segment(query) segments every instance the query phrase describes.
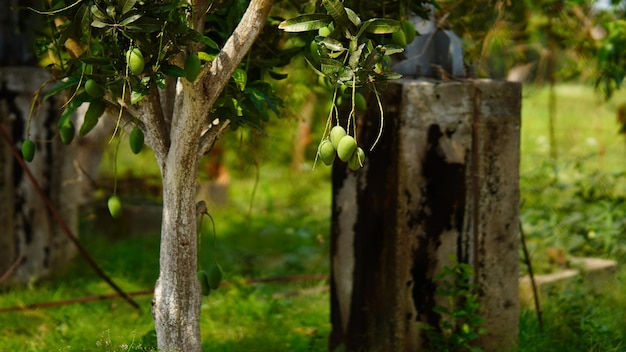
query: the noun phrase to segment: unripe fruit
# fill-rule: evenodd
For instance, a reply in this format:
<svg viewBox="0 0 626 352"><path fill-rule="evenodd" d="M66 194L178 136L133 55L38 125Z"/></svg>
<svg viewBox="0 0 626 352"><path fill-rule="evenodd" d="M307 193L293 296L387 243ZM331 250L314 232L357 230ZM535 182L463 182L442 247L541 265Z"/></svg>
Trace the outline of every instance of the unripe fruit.
<svg viewBox="0 0 626 352"><path fill-rule="evenodd" d="M344 128L340 126L337 125L332 128L330 132L330 139L334 148L337 149L340 141L347 134Z"/></svg>
<svg viewBox="0 0 626 352"><path fill-rule="evenodd" d="M60 138L62 142L63 143L67 145L71 143L75 135L75 129L74 124L70 121L68 119L68 121L59 127L59 132Z"/></svg>
<svg viewBox="0 0 626 352"><path fill-rule="evenodd" d="M337 154L340 159L345 162L349 161L355 152L357 148L356 142L352 136L346 135L339 142L337 150Z"/></svg>
<svg viewBox="0 0 626 352"><path fill-rule="evenodd" d="M126 59L131 73L135 75L139 75L143 72L145 64L144 58L141 52L138 48L133 48L128 51L126 55Z"/></svg>
<svg viewBox="0 0 626 352"><path fill-rule="evenodd" d="M356 92L358 93L355 93L354 102L355 108L360 111L364 111L367 109L367 105L365 97L360 93Z"/></svg>
<svg viewBox="0 0 626 352"><path fill-rule="evenodd" d="M29 139L26 139L23 143L21 148L23 157L27 162L31 162L33 160L35 152L35 145L33 141Z"/></svg>
<svg viewBox="0 0 626 352"><path fill-rule="evenodd" d="M117 195L112 195L108 200L107 204L110 213L113 218L117 218L121 216L122 210L122 205L121 201Z"/></svg>
<svg viewBox="0 0 626 352"><path fill-rule="evenodd" d="M407 44L410 44L415 38L417 33L416 32L415 26L413 22L409 20L406 20L401 23L401 26L402 30L405 34L405 39Z"/></svg>
<svg viewBox="0 0 626 352"><path fill-rule="evenodd" d="M187 56L185 63L184 68L186 75L186 79L190 82L191 82L195 81L200 72L201 64L197 54L191 54Z"/></svg>
<svg viewBox="0 0 626 352"><path fill-rule="evenodd" d="M222 281L223 273L222 267L219 264L213 263L209 269L208 274L208 283L212 290L213 289L217 289Z"/></svg>
<svg viewBox="0 0 626 352"><path fill-rule="evenodd" d="M130 147L133 153L138 155L141 151L143 147L144 143L144 135L142 131L139 127L135 126L131 132L129 137L129 141Z"/></svg>
<svg viewBox="0 0 626 352"><path fill-rule="evenodd" d="M84 120L78 133L82 136L84 136L96 126L99 118L104 113L106 106L105 102L101 100L97 100L90 103L88 108L84 116Z"/></svg>
<svg viewBox="0 0 626 352"><path fill-rule="evenodd" d="M89 96L96 98L100 98L105 95L105 91L104 89L99 83L92 79L88 79L85 84L85 90Z"/></svg>
<svg viewBox="0 0 626 352"><path fill-rule="evenodd" d="M333 28L330 27L330 26L326 26L318 29L318 35L322 37L326 37L332 33Z"/></svg>
<svg viewBox="0 0 626 352"><path fill-rule="evenodd" d="M201 286L202 295L204 296L208 296L210 294L211 288L209 285L208 279L208 275L204 270L200 270L199 272L198 270L197 276Z"/></svg>
<svg viewBox="0 0 626 352"><path fill-rule="evenodd" d="M365 158L365 153L363 149L359 147L358 147L356 151L353 155L348 162L349 167L350 169L355 171L361 168L363 165Z"/></svg>
<svg viewBox="0 0 626 352"><path fill-rule="evenodd" d="M334 161L336 153L331 141L327 139L323 141L322 141L320 145L319 144L318 153L320 158L324 164L328 166L332 164Z"/></svg>
<svg viewBox="0 0 626 352"><path fill-rule="evenodd" d="M393 33L392 36L392 40L394 44L404 47L407 45L407 40L406 35L403 30L399 30L399 31Z"/></svg>

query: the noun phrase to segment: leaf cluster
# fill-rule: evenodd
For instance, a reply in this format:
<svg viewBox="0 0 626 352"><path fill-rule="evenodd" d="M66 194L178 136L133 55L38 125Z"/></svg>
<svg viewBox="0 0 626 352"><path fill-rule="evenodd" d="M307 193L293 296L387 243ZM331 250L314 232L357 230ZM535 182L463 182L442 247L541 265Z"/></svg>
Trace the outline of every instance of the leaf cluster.
<svg viewBox="0 0 626 352"><path fill-rule="evenodd" d="M597 59L598 76L596 80L596 87L602 90L608 100L613 95L614 91L620 88L623 84L626 74L626 19L622 18L608 22L606 27L607 33L599 45Z"/></svg>
<svg viewBox="0 0 626 352"><path fill-rule="evenodd" d="M53 0L49 11L41 12L49 19L50 29L38 42L40 56L49 58L45 62L57 70L57 74L63 79L50 89L45 98L67 91L70 98L58 126L70 124L69 118L75 110L84 103L103 102L119 110L140 102L147 96L166 86L168 77L194 79L202 66L209 64L217 55L238 24L247 7L247 1L214 1L206 11L203 33L194 29L190 20L195 11L205 10L192 8L185 0L101 0L77 1L69 4L62 0ZM223 119L232 119L234 128L244 124L258 126L269 118L268 110L277 114L281 101L274 93L272 86L262 81L268 70L273 78L283 79L284 75L271 71L273 67L284 66L297 51L282 50L281 36L282 32L275 28L278 22L274 19L268 22L263 34L249 56L239 67L210 112ZM85 83L90 80L94 80L105 93L95 97L85 93ZM186 68L186 56L198 55L201 67ZM133 67L128 52L135 50L141 54L139 68Z"/></svg>
<svg viewBox="0 0 626 352"><path fill-rule="evenodd" d="M426 333L430 347L434 351L465 351L478 352L482 350L471 345L472 341L485 333L484 320L480 314L481 306L477 301L478 297L476 291L480 288L473 281L474 274L473 269L469 264L457 262L455 258L451 258L453 265L444 267L440 273L436 275L434 279L437 283L437 294L446 299L447 305L438 305L433 309L439 316L439 326L434 326L425 324L423 328Z"/></svg>
<svg viewBox="0 0 626 352"><path fill-rule="evenodd" d="M318 75L325 77L330 85L337 87L345 86L358 87L399 78L401 76L391 71L391 55L402 52L403 48L397 45L384 43L383 35L388 35L401 30L401 25L399 21L385 18L374 18L364 21L351 9L344 6L340 0L323 0L322 4L326 12L303 15L286 20L279 24L279 28L287 32L293 32L300 33L317 31L318 33L310 43L310 53L307 58L310 65Z"/></svg>
<svg viewBox="0 0 626 352"><path fill-rule="evenodd" d="M174 58L192 47L193 43L199 42L209 47L218 47L211 39L190 28L187 19L190 9L184 1L99 0L77 1L69 4L62 0L53 0L48 11L40 12L48 18L50 29L49 34L38 41L41 56L49 55L47 63L55 69L62 80L52 87L44 99L67 90L69 98L58 127L70 125L69 118L75 110L84 103L104 105L109 104L120 108L125 104L117 102L117 98L135 104L147 96L153 87L164 88L167 76L185 77L185 70L174 63ZM142 54L137 60L139 71L131 73L128 52L133 49ZM85 89L85 82L90 81L103 94L89 94ZM98 122L91 119L89 128L80 128L86 133Z"/></svg>

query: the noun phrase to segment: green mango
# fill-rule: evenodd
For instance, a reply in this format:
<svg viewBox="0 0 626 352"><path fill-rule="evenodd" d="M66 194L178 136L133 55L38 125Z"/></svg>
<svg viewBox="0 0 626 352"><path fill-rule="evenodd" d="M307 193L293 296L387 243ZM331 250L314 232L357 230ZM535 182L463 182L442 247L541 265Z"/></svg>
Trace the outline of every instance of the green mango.
<svg viewBox="0 0 626 352"><path fill-rule="evenodd" d="M207 272L203 270L199 270L197 274L198 279L200 283L203 297L204 296L208 296L211 292L211 288L209 284Z"/></svg>
<svg viewBox="0 0 626 352"><path fill-rule="evenodd" d="M144 70L145 64L144 58L142 52L138 48L134 48L127 51L126 57L129 69L132 74L136 75L140 75Z"/></svg>
<svg viewBox="0 0 626 352"><path fill-rule="evenodd" d="M113 218L117 218L121 216L122 212L122 204L120 198L116 195L115 194L110 197L109 198L107 203L108 207L110 213Z"/></svg>
<svg viewBox="0 0 626 352"><path fill-rule="evenodd" d="M221 266L219 264L213 263L209 269L208 274L208 283L211 288L211 289L215 289L219 288L219 286L222 280L223 275L223 271Z"/></svg>
<svg viewBox="0 0 626 352"><path fill-rule="evenodd" d="M318 153L320 158L325 165L330 166L334 161L336 154L335 148L333 146L331 141L327 139L320 143L318 150Z"/></svg>
<svg viewBox="0 0 626 352"><path fill-rule="evenodd" d="M334 148L337 149L339 144L339 141L347 134L345 129L342 127L337 125L332 128L330 132L330 140Z"/></svg>
<svg viewBox="0 0 626 352"><path fill-rule="evenodd" d="M356 142L352 136L346 135L340 141L338 145L337 152L338 157L343 161L347 162L351 159L357 148Z"/></svg>
<svg viewBox="0 0 626 352"><path fill-rule="evenodd" d="M33 160L35 152L35 145L33 141L29 139L26 139L22 144L21 151L22 149L22 154L23 158L28 162L30 162Z"/></svg>
<svg viewBox="0 0 626 352"><path fill-rule="evenodd" d="M200 59L197 54L191 54L187 56L184 67L186 78L189 82L195 81L199 74L201 67Z"/></svg>
<svg viewBox="0 0 626 352"><path fill-rule="evenodd" d="M133 153L138 155L141 151L144 145L144 136L143 132L139 127L135 126L131 132L129 136L129 141L130 147Z"/></svg>
<svg viewBox="0 0 626 352"><path fill-rule="evenodd" d="M103 97L105 93L105 89L96 81L93 79L88 79L85 84L85 90L91 97L95 98L99 98Z"/></svg>

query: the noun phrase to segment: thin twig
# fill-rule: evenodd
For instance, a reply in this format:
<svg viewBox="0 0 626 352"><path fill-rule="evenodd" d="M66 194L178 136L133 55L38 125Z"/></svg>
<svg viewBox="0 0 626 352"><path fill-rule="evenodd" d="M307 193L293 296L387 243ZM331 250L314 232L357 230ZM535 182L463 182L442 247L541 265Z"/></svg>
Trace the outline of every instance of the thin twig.
<svg viewBox="0 0 626 352"><path fill-rule="evenodd" d="M538 291L532 267L531 261L527 247L524 233L522 224L520 218L519 224L519 228L522 248L523 250L525 263L527 266L533 292L534 303L540 329L540 331L543 331L543 326L542 313L540 305Z"/></svg>
<svg viewBox="0 0 626 352"><path fill-rule="evenodd" d="M253 205L257 189L259 184L260 178L260 169L257 161L255 158L254 162L255 170L255 179L253 187L250 198L249 207L246 222L245 227L249 227L251 221Z"/></svg>
<svg viewBox="0 0 626 352"><path fill-rule="evenodd" d="M16 270L26 257L25 253L23 251L17 259L0 278L0 283L1 283L10 278L13 274L15 270Z"/></svg>
<svg viewBox="0 0 626 352"><path fill-rule="evenodd" d="M472 180L472 229L474 242L473 253L473 265L474 273L476 278L480 277L479 251L480 247L480 237L479 233L480 227L480 214L479 210L480 202L480 174L481 170L480 165L480 131L481 97L481 90L477 87L473 85L473 115L472 138L471 142L472 146L472 160L471 164Z"/></svg>
<svg viewBox="0 0 626 352"><path fill-rule="evenodd" d="M140 309L140 306L117 285L112 280L100 267L82 245L58 212L55 206L50 199L44 192L39 184L32 174L14 145L12 139L6 130L4 125L0 124L0 133L9 146L12 153L36 191L44 202L49 210L52 216L70 240L74 243L81 254L98 275L104 280L130 304L135 308Z"/></svg>

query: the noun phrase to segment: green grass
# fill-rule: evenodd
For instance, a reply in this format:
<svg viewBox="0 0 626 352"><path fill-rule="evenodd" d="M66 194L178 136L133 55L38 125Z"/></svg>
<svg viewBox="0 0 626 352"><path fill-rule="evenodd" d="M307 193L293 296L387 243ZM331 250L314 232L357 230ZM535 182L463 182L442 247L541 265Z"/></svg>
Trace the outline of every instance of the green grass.
<svg viewBox="0 0 626 352"><path fill-rule="evenodd" d="M595 287L593 291L581 283L574 283L562 291L553 293L542 308L543 312L544 330L540 329L536 312L529 310L522 311L520 319L520 346L517 352L553 352L570 351L621 352L626 350L626 330L623 325L626 320L626 269L622 268L618 273L615 281L606 283L601 287Z"/></svg>
<svg viewBox="0 0 626 352"><path fill-rule="evenodd" d="M557 86L556 142L558 153L557 161L549 158L548 121L548 90L542 89L526 88L524 93L521 144L521 193L523 201L521 216L536 270L548 270L546 248L552 246L565 249L569 254L581 256L595 256L616 259L620 262L626 261L626 206L626 179L623 174L626 170L626 137L617 133L619 128L616 122L616 107L626 100L624 92L605 103L589 86ZM622 324L626 319L626 267L618 271L617 280L596 288L595 292L589 292L587 287L581 283L575 284L560 292L555 293L545 300L543 308L544 330L540 331L535 311L523 310L520 319L519 352L602 351L626 351L626 330Z"/></svg>
<svg viewBox="0 0 626 352"><path fill-rule="evenodd" d="M315 171L290 172L285 166L296 124L286 120L285 128L271 127L272 137L250 137L251 133L241 133L241 139L255 144L243 146L237 136L228 142L232 146L241 146L243 161L229 154L225 157L233 169L229 205L209 209L215 221L217 242L216 252L230 285L221 288L203 300L201 324L204 349L214 351L325 351L330 330L329 292L325 290L326 280L254 284L245 284L245 279L300 274L325 274L329 272L330 185L328 168L319 165ZM547 162L547 95L545 90L531 88L524 91L522 141L522 195L525 201L523 220L535 257L548 245L562 245L582 253L600 253L615 257L626 251L626 244L616 233L622 230L619 202L624 186L623 178L612 177L612 173L624 170L625 142L617 133L613 109L626 95L622 94L603 106L590 88L564 85L558 89L557 141L560 154L558 164ZM0 351L135 351L151 344L153 325L150 310L150 296L138 296L141 311L135 310L121 299L0 314ZM545 330L540 333L534 314L525 310L520 318L520 351L625 351L626 332L622 325L626 318L626 270L620 270L616 285L603 288L602 295L585 294L580 285L549 299L545 306ZM158 274L159 233L134 235L112 234L86 220L82 225L81 240L108 274L127 291L144 290L153 286ZM49 279L22 289L13 289L0 295L0 307L112 293L111 289L97 277L81 258ZM158 170L149 153L128 157L127 143L123 142L118 166L121 175L142 172L158 176ZM198 263L206 269L214 259L213 234L209 219L204 218ZM259 183L255 186L254 167L244 167L256 148L275 151L277 155L260 155ZM592 203L585 204L587 198L570 195L595 189ZM104 158L105 174L110 174L113 164L108 156ZM593 227L596 234L595 241L583 238ZM563 217L579 211L583 219ZM315 292L297 296L288 295L303 290ZM608 213L617 215L612 218L593 217ZM552 175L555 169L560 171L557 178Z"/></svg>
<svg viewBox="0 0 626 352"><path fill-rule="evenodd" d="M251 197L255 184L253 179L234 180L230 188L230 202L228 206L210 210L216 226L218 259L225 272L225 280L233 282L203 299L201 327L204 349L214 351L270 351L274 350L313 351L325 350L330 329L329 316L329 295L326 280L282 282L247 285L245 279L302 274L328 274L330 188L327 170L305 171L291 176L288 171L261 167L260 180L251 204ZM136 298L141 307L140 313L121 299L18 312L0 313L0 351L41 351L45 350L78 351L135 351L144 337L148 339L153 327L150 311L151 296L141 296ZM159 233L150 233L127 238L93 226L88 220L82 226L81 240L104 270L127 292L152 288L158 275ZM55 277L23 289L11 290L0 295L0 307L4 307L112 293L111 289L95 275L82 259L78 258L70 266L59 271ZM203 221L199 256L200 266L207 268L213 260L213 230L206 216ZM312 289L310 294L291 296Z"/></svg>

